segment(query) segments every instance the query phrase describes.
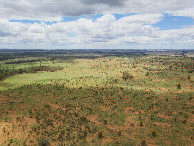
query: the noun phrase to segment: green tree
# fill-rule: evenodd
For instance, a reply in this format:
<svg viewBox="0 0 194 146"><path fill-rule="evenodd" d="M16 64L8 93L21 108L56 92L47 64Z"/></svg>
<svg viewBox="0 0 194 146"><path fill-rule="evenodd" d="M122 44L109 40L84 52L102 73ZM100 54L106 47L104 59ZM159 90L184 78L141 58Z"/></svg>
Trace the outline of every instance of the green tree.
<svg viewBox="0 0 194 146"><path fill-rule="evenodd" d="M133 77L133 75L130 75L126 70L124 73L123 71L122 80L123 78L126 82L127 79L132 79Z"/></svg>
<svg viewBox="0 0 194 146"><path fill-rule="evenodd" d="M50 145L49 138L41 138L39 141L39 146L49 146Z"/></svg>
<svg viewBox="0 0 194 146"><path fill-rule="evenodd" d="M191 76L189 75L188 74L187 79L191 79Z"/></svg>
<svg viewBox="0 0 194 146"><path fill-rule="evenodd" d="M154 139L157 135L155 131L152 131L152 137L154 137Z"/></svg>
<svg viewBox="0 0 194 146"><path fill-rule="evenodd" d="M177 89L180 90L181 89L181 85L180 82L177 86Z"/></svg>
<svg viewBox="0 0 194 146"><path fill-rule="evenodd" d="M103 136L102 133L103 132L99 132L98 134L98 138L101 139L102 139Z"/></svg>
<svg viewBox="0 0 194 146"><path fill-rule="evenodd" d="M147 146L146 141L144 139L141 143L141 146Z"/></svg>

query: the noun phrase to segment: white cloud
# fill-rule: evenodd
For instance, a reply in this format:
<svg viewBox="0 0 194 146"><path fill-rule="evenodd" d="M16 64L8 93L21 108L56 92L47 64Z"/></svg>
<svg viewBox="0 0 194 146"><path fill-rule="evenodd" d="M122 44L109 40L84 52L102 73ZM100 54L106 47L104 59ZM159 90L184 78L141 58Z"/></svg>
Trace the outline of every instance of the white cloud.
<svg viewBox="0 0 194 146"><path fill-rule="evenodd" d="M194 20L194 7L192 8L183 9L174 11L169 11L167 12L173 16L181 16L192 17Z"/></svg>
<svg viewBox="0 0 194 146"><path fill-rule="evenodd" d="M169 30L161 30L158 28L152 26L163 19L162 13L168 13L174 16L186 16L194 18L194 0L171 0L167 1L159 0L87 0L57 0L59 1L51 0L19 0L15 1L11 0L0 0L0 48L4 46L10 48L15 46L25 48L26 46L31 47L51 47L54 45L62 48L66 46L74 48L90 48L111 46L113 48L122 46L126 48L128 44L133 45L145 45L150 44L161 45L165 45L169 46L175 43L185 45L193 45L194 39L194 26L186 26L185 28ZM62 21L64 16L76 16L87 15L90 14L104 14L95 20L83 18L74 21L64 22ZM29 24L31 23L14 22L10 22L9 19L16 19L20 20L24 19L35 20L40 20L42 23ZM112 13L120 13L124 14L131 13L137 13L133 15L122 17L118 21ZM43 21L58 21L54 24L48 25Z"/></svg>
<svg viewBox="0 0 194 146"><path fill-rule="evenodd" d="M115 46L119 47L135 44L140 46L149 44L162 45L171 45L174 43L182 45L192 45L194 41L194 26L190 26L179 29L167 30L161 30L158 28L152 27L152 25L160 21L164 16L160 14L138 14L124 17L118 20L116 20L115 16L110 14L106 14L96 20L81 18L75 21L65 22L60 22L50 25L44 23L27 24L19 22L10 22L6 20L0 20L0 44L4 44L9 43L11 48L13 44L20 44L20 48L24 48L28 45L32 47L34 45L40 47L38 48L47 46L47 48L51 46L64 47L68 44L68 48L74 47L77 48L85 48L90 47L95 48L101 46L109 46L113 47Z"/></svg>
<svg viewBox="0 0 194 146"><path fill-rule="evenodd" d="M15 1L11 0L1 0L0 5L0 18L11 19L26 19L35 20L56 21L60 21L63 16L78 16L91 14L120 13L124 14L129 13L165 13L169 11L176 11L184 14L187 11L194 8L194 0L184 0L186 1L178 0L169 0L164 2L163 0L106 0L56 0L19 0Z"/></svg>
<svg viewBox="0 0 194 146"><path fill-rule="evenodd" d="M165 30L161 31L157 31L153 32L152 36L158 38L158 41L163 41L167 43L180 43L178 44L182 43L186 44L189 43L193 44L194 42L194 25L192 26L190 26L179 29Z"/></svg>

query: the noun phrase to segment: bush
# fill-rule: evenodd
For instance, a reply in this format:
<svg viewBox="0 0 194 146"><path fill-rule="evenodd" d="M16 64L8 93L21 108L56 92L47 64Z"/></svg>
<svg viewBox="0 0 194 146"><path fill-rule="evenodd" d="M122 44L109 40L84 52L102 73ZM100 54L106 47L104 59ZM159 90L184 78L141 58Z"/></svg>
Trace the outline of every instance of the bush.
<svg viewBox="0 0 194 146"><path fill-rule="evenodd" d="M146 141L144 139L141 143L141 146L147 146Z"/></svg>
<svg viewBox="0 0 194 146"><path fill-rule="evenodd" d="M122 79L127 80L128 79L132 79L133 77L133 76L129 74L129 73L125 71L124 73L123 71Z"/></svg>
<svg viewBox="0 0 194 146"><path fill-rule="evenodd" d="M101 139L102 139L103 135L102 137L102 132L99 132L98 134L98 138Z"/></svg>
<svg viewBox="0 0 194 146"><path fill-rule="evenodd" d="M48 138L43 138L39 140L39 146L49 146L50 145L49 140Z"/></svg>
<svg viewBox="0 0 194 146"><path fill-rule="evenodd" d="M142 128L143 126L143 122L141 120L140 125Z"/></svg>
<svg viewBox="0 0 194 146"><path fill-rule="evenodd" d="M156 138L155 137L157 136L155 131L152 131L152 137Z"/></svg>
<svg viewBox="0 0 194 146"><path fill-rule="evenodd" d="M177 89L180 90L181 89L181 85L180 82L177 86Z"/></svg>

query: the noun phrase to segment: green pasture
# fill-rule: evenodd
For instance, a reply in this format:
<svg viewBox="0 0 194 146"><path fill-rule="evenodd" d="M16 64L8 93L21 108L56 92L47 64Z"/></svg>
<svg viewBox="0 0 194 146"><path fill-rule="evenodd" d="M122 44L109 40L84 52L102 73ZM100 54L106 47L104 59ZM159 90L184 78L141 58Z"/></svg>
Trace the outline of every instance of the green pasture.
<svg viewBox="0 0 194 146"><path fill-rule="evenodd" d="M29 63L15 64L1 64L1 68L13 68L17 69L22 68L26 68L32 66L38 66L42 65L53 66L61 66L65 68L59 71L51 72L44 72L46 71L36 73L20 74L7 78L0 82L0 90L4 90L24 85L33 84L37 84L41 83L46 84L52 84L56 82L60 84L64 84L70 87L79 87L102 86L118 86L129 89L142 90L151 90L155 92L165 92L170 91L177 92L176 86L180 83L182 87L181 91L190 92L192 91L191 86L193 79L193 73L190 73L186 70L176 69L172 68L170 71L168 65L164 65L158 61L161 58L157 57L151 57L146 57L134 58L122 57L124 58L109 57L101 59L77 59L69 62L57 60L53 61L46 61ZM135 77L131 80L126 81L122 80L122 74L125 70ZM171 57L170 60L174 62L178 62L176 57L174 60ZM164 57L163 62L167 59ZM191 78L187 79L188 76L191 76ZM179 61L183 61L180 58ZM155 69L157 71L151 71Z"/></svg>

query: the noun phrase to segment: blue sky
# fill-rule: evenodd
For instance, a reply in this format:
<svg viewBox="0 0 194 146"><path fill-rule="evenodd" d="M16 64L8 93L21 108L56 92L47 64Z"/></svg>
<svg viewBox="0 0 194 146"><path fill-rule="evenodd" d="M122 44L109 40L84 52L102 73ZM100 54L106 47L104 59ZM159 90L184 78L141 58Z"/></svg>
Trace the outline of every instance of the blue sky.
<svg viewBox="0 0 194 146"><path fill-rule="evenodd" d="M178 29L180 29L182 27L192 25L194 24L194 20L190 17L178 16L172 16L168 14L164 14L164 19L163 17L162 21L158 22L158 23L153 25L153 27L158 27L162 30Z"/></svg>
<svg viewBox="0 0 194 146"><path fill-rule="evenodd" d="M158 27L162 30L180 29L181 28L185 26L194 25L194 19L190 18L192 17L176 16L172 16L168 14L162 14L164 15L163 19L159 22L153 25L153 27ZM90 19L92 19L94 21L99 18L103 16L103 14L99 14L95 15L82 16L76 17L63 17L61 21L61 22L76 21L81 18ZM39 24L43 21L37 20L21 20L11 19L8 21L12 22L16 22L29 23L33 24L35 23L39 23ZM115 16L116 20L120 20L119 19L127 16L136 15L133 13L129 13L131 14L112 14ZM56 21L51 21L53 22L48 21L44 21L45 23L49 25L55 24L58 22Z"/></svg>
<svg viewBox="0 0 194 146"><path fill-rule="evenodd" d="M181 2L178 0L164 2L161 0L156 1L152 0L143 1L139 0L135 1L123 0L118 1L114 0L111 1L107 0L101 1L93 0L89 1L85 0L72 0L71 2L66 0L57 2L53 0L48 1L44 0L40 2L37 0L18 0L17 2L13 1L3 1L0 7L0 48L21 48L28 49L28 48L39 49L103 49L107 48L112 49L194 49L194 0L188 0Z"/></svg>

